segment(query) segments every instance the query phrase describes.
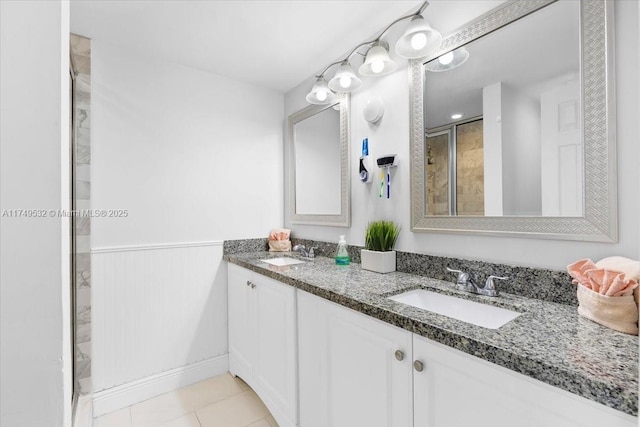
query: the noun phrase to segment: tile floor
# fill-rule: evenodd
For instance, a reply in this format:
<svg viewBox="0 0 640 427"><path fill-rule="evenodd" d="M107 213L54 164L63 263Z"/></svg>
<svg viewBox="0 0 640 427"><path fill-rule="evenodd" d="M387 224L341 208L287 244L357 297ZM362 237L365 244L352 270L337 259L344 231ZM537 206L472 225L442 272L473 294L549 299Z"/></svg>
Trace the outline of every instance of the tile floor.
<svg viewBox="0 0 640 427"><path fill-rule="evenodd" d="M277 427L278 425L257 395L241 379L233 377L228 373L156 397L126 408L104 415L94 420L93 427Z"/></svg>

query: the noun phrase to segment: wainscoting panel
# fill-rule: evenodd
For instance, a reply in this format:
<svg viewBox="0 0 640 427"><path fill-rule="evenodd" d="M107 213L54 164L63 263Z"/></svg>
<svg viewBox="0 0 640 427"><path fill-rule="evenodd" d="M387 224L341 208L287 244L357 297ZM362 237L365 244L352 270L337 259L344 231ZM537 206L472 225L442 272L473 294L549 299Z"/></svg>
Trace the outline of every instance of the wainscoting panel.
<svg viewBox="0 0 640 427"><path fill-rule="evenodd" d="M222 241L167 245L92 249L92 276L93 280L92 301L93 335L92 340L93 366L92 379L94 393L227 354L227 311L226 268L222 259L223 250Z"/></svg>

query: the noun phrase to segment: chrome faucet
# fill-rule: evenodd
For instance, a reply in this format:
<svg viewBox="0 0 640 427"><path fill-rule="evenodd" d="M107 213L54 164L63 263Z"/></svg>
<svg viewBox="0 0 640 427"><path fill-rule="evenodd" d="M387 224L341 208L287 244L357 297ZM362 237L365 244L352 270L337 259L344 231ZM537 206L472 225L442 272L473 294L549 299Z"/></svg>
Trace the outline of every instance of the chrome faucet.
<svg viewBox="0 0 640 427"><path fill-rule="evenodd" d="M499 292L495 286L494 279L502 280L506 280L509 278L490 275L486 280L484 286L480 286L477 281L476 275L467 273L460 270L456 270L446 267L449 272L457 273L456 285L457 289L477 294L494 297L499 295Z"/></svg>
<svg viewBox="0 0 640 427"><path fill-rule="evenodd" d="M315 258L315 253L316 247L312 247L307 251L304 245L296 245L291 249L294 251L299 251L302 256L303 257L313 259Z"/></svg>

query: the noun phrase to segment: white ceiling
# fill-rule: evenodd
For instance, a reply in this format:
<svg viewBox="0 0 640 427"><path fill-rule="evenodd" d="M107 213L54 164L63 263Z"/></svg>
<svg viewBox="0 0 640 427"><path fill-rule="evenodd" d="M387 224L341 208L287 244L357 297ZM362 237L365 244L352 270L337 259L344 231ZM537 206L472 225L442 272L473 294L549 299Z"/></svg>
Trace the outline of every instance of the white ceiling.
<svg viewBox="0 0 640 427"><path fill-rule="evenodd" d="M423 2L414 0L372 1L293 0L273 1L167 1L155 1L71 0L71 31L79 35L144 52L163 59L284 92L288 91L307 78L322 71L326 65L342 57L356 45L371 38L399 16L416 11ZM433 26L446 33L502 2L501 0L468 0L464 1L434 0L427 9L425 16Z"/></svg>
<svg viewBox="0 0 640 427"><path fill-rule="evenodd" d="M421 1L159 1L85 1L73 0L71 4L71 31L76 34L145 52L163 59L285 92L315 73L319 73L328 64L399 16L417 10Z"/></svg>

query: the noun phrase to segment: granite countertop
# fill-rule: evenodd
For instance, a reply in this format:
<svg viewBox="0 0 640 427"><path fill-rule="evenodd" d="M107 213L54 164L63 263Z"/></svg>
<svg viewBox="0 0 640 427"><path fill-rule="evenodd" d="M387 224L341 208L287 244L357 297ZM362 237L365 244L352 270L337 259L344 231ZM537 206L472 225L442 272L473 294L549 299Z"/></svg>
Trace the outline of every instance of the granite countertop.
<svg viewBox="0 0 640 427"><path fill-rule="evenodd" d="M332 258L318 257L312 261L285 267L276 267L259 260L283 255L266 252L250 252L225 255L225 260L430 339L634 416L638 414L638 338L611 330L579 316L575 307L504 293L494 298L470 294L455 290L454 283L401 272L379 274L361 269L360 264L337 266ZM498 329L487 329L390 300L385 298L417 287L515 310L523 314Z"/></svg>

